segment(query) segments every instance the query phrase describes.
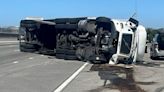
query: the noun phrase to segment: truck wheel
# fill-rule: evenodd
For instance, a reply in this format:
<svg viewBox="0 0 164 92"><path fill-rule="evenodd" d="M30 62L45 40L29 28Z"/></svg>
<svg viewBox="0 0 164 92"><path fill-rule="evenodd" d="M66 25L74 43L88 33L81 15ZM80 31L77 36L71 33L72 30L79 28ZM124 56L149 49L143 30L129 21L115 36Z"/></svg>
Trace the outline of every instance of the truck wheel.
<svg viewBox="0 0 164 92"><path fill-rule="evenodd" d="M65 55L65 60L77 60L77 57L74 55Z"/></svg>
<svg viewBox="0 0 164 92"><path fill-rule="evenodd" d="M83 17L79 18L63 18L55 19L55 23L58 24L66 24L67 22L71 24L76 24L81 20L87 19L87 17Z"/></svg>
<svg viewBox="0 0 164 92"><path fill-rule="evenodd" d="M56 54L65 54L65 51L67 50L63 49L58 49L60 48L56 49Z"/></svg>
<svg viewBox="0 0 164 92"><path fill-rule="evenodd" d="M56 51L56 58L60 59L64 59L65 57L65 49L57 48Z"/></svg>
<svg viewBox="0 0 164 92"><path fill-rule="evenodd" d="M35 52L37 50L35 49L29 48L31 49L20 46L20 51L23 52Z"/></svg>
<svg viewBox="0 0 164 92"><path fill-rule="evenodd" d="M78 28L77 24L56 24L55 28L58 29L66 30L77 29Z"/></svg>
<svg viewBox="0 0 164 92"><path fill-rule="evenodd" d="M65 55L63 54L56 54L56 58L59 59L65 59Z"/></svg>
<svg viewBox="0 0 164 92"><path fill-rule="evenodd" d="M39 52L40 53L45 55L49 55L54 56L55 54L54 50L50 50L46 49L42 50L44 49L40 49Z"/></svg>
<svg viewBox="0 0 164 92"><path fill-rule="evenodd" d="M96 21L99 22L103 22L110 23L110 19L106 17L100 17L96 18Z"/></svg>
<svg viewBox="0 0 164 92"><path fill-rule="evenodd" d="M28 49L35 49L37 47L35 45L23 42L20 43L20 47L22 47Z"/></svg>
<svg viewBox="0 0 164 92"><path fill-rule="evenodd" d="M37 51L37 47L36 49L35 45L26 43L20 43L20 47L19 47L21 52L33 52Z"/></svg>
<svg viewBox="0 0 164 92"><path fill-rule="evenodd" d="M66 51L65 49L65 54L67 55L71 55L75 56L76 54L76 50L67 49Z"/></svg>

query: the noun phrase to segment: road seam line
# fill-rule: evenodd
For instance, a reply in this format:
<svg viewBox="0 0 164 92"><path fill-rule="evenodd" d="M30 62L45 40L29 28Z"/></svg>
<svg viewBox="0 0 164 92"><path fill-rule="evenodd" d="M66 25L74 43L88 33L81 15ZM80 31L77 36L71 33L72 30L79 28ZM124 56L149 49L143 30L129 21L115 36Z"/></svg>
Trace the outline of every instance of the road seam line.
<svg viewBox="0 0 164 92"><path fill-rule="evenodd" d="M72 80L73 82L73 78L74 80L79 74L89 63L86 63L83 65L73 74L66 80L56 89L52 92L61 92Z"/></svg>

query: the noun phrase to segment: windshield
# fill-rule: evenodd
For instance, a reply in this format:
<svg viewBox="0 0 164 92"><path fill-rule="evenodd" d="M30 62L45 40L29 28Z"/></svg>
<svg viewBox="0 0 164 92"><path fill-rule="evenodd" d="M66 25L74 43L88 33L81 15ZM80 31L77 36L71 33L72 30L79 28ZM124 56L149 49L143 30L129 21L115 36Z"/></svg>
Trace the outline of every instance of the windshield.
<svg viewBox="0 0 164 92"><path fill-rule="evenodd" d="M122 39L121 48L120 53L127 54L131 53L130 52L132 40L132 35L130 34L123 34Z"/></svg>

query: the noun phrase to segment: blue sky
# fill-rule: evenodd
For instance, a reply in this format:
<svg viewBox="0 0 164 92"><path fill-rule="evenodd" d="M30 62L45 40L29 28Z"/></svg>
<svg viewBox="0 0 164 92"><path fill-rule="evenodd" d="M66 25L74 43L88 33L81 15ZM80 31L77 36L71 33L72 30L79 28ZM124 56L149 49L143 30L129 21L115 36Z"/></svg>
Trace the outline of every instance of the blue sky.
<svg viewBox="0 0 164 92"><path fill-rule="evenodd" d="M50 18L69 17L91 16L104 16L112 18L122 19L126 19L133 15L136 10L137 12L137 18L140 22L140 23L146 27L152 27L157 28L164 27L164 0L1 0L0 5L0 26L9 26L11 25L18 26L20 20L28 16L38 16L50 19Z"/></svg>

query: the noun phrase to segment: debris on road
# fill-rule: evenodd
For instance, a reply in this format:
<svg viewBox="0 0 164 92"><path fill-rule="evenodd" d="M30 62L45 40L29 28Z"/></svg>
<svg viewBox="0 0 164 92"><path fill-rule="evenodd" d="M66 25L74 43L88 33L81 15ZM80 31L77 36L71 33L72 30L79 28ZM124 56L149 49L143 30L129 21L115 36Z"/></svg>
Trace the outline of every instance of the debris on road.
<svg viewBox="0 0 164 92"><path fill-rule="evenodd" d="M113 66L106 64L102 64L100 65L93 65L90 70L93 71L98 71L98 74L101 80L104 80L104 85L99 88L91 90L89 91L92 92L98 92L98 91L100 92L105 89L117 89L121 92L147 92L141 88L137 85L138 83L145 84L151 84L155 82L150 83L149 81L149 83L145 82L136 82L134 78L133 71L134 73L134 69L132 68L127 68L120 66ZM111 82L108 84L106 84L108 80L109 81Z"/></svg>

